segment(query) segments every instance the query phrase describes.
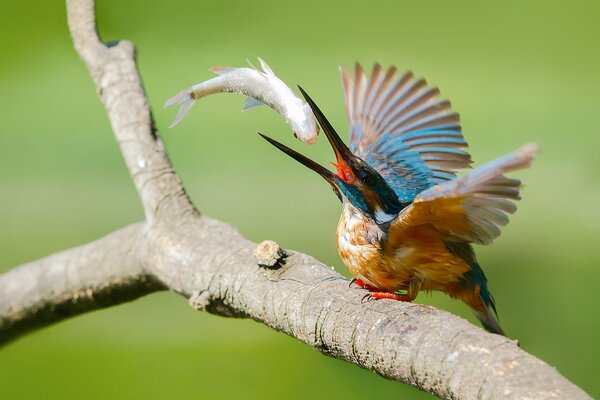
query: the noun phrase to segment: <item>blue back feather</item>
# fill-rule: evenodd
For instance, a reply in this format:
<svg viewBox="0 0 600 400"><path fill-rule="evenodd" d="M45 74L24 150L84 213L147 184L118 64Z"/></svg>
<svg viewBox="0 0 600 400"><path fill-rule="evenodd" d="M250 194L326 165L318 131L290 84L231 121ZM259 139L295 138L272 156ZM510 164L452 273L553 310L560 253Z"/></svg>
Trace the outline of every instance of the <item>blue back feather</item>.
<svg viewBox="0 0 600 400"><path fill-rule="evenodd" d="M471 160L470 156L465 150L467 144L462 134L458 114L451 111L449 102L439 98L439 90L428 86L424 79L417 79L409 72L399 75L393 66L384 72L380 65L376 64L370 77L366 76L361 66L356 64L353 78L345 68L341 70L347 113L350 124L350 141L349 146L352 152L366 161L382 175L402 202L411 202L418 193L434 185L454 178L457 170L469 167Z"/></svg>

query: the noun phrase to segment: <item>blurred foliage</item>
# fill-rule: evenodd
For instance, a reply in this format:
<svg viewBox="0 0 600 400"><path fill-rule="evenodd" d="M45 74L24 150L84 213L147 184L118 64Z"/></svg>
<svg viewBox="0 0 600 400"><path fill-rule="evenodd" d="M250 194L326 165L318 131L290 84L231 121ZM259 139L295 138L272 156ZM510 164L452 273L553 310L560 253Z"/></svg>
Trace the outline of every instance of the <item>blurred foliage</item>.
<svg viewBox="0 0 600 400"><path fill-rule="evenodd" d="M137 45L139 66L172 160L201 211L237 225L252 240L273 239L288 247L307 252L346 273L335 251L334 234L340 206L325 183L260 140L254 132L263 131L324 162L332 158L326 142L308 148L293 139L281 118L267 108L239 114L243 98L231 95L209 97L201 102L175 130L165 130L176 110L162 110L163 101L183 88L211 77L206 68L218 65L242 66L247 58L263 56L286 82L303 84L341 132L346 128L337 64L382 62L414 71L440 87L460 115L477 164L534 140L542 144L543 152L531 170L519 173L527 185L519 211L494 246L477 250L496 298L504 329L526 349L551 364L594 396L600 396L598 335L600 320L594 293L600 278L600 258L594 247L600 237L600 168L597 94L600 87L599 3L591 1L453 1L297 2L108 0L98 2L99 29L104 40L131 39ZM203 396L258 398L357 398L372 397L431 398L409 387L387 381L351 365L325 357L294 340L251 321L223 319L192 311L183 298L159 293L123 306L81 316L29 335L0 351L0 386L3 398L154 398ZM25 0L0 2L0 226L0 270L89 241L142 218L141 209L89 77L71 45L62 1ZM436 294L419 296L418 301L439 306L472 320L466 306Z"/></svg>

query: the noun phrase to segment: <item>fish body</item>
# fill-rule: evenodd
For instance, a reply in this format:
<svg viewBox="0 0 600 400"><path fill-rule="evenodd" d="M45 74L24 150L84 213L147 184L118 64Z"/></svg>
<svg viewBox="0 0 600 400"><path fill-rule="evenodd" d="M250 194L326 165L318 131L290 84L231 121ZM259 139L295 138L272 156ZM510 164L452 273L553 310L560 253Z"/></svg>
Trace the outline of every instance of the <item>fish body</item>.
<svg viewBox="0 0 600 400"><path fill-rule="evenodd" d="M278 78L264 60L258 58L263 71L253 68L218 67L209 69L219 76L186 89L177 94L165 103L165 107L180 104L180 108L170 128L178 124L199 99L217 93L235 93L248 96L243 109L245 110L265 104L281 114L298 139L305 143L312 144L316 141L318 133L318 126L308 104L296 96L293 92L283 81Z"/></svg>
<svg viewBox="0 0 600 400"><path fill-rule="evenodd" d="M323 177L331 186L342 203L342 212L336 233L336 241L340 256L358 285L369 290L372 297L408 301L414 300L420 291L441 291L467 304L488 331L505 335L495 317L496 307L485 275L476 258L472 244L488 245L500 234L500 228L508 223L508 215L516 211L515 201L520 199L521 180L505 177L506 173L529 167L540 148L535 144L527 144L512 152L457 177L456 171L470 167L471 159L460 127L458 114L450 110L450 103L438 97L440 90L428 86L423 79L417 79L409 72L399 75L393 67L385 71L377 64L369 77L358 63L353 75L342 69L342 78L350 129L349 147L345 144L310 97L303 92L336 155L335 172L329 170L289 148L263 135L270 143Z"/></svg>

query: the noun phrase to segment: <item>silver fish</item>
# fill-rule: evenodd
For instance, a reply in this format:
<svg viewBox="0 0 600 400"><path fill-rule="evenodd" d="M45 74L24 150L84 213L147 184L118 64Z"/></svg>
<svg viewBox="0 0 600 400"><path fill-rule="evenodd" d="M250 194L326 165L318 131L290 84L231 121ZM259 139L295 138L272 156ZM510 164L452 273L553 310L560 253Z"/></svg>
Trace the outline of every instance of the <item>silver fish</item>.
<svg viewBox="0 0 600 400"><path fill-rule="evenodd" d="M249 63L252 68L218 67L209 69L219 76L188 88L179 93L167 101L164 107L181 104L178 112L170 128L178 124L199 99L215 93L236 93L248 96L244 104L243 110L266 104L282 115L298 139L305 143L312 144L316 141L319 129L314 116L308 104L296 96L290 88L274 74L272 70L264 60L258 57L262 70L260 71Z"/></svg>

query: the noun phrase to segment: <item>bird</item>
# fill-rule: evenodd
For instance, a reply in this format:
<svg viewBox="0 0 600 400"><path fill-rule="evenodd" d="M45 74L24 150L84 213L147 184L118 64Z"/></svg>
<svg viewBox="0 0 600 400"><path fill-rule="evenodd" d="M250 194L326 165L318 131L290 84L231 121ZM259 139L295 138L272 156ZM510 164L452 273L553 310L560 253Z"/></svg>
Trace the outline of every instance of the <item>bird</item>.
<svg viewBox="0 0 600 400"><path fill-rule="evenodd" d="M450 102L440 97L439 89L428 85L425 79L416 77L412 72L399 73L395 66L385 69L376 63L368 77L360 63L356 63L353 74L340 66L347 115L350 127L349 142L347 146L309 95L299 87L335 153L334 172L290 148L259 132L264 139L325 179L342 203L342 210L336 233L337 248L341 259L354 277L353 283L369 291L369 298L412 302L420 291L441 291L469 306L487 331L506 336L498 322L495 301L488 287L488 281L475 255L473 244L488 245L499 235L501 227L508 223L508 215L516 211L515 201L520 199L521 180L504 176L509 172L529 167L540 147L534 143L526 144L514 151L470 170L472 162L460 124L459 114L452 110ZM468 169L466 173L457 175L462 169Z"/></svg>

